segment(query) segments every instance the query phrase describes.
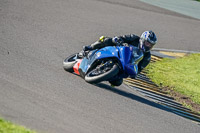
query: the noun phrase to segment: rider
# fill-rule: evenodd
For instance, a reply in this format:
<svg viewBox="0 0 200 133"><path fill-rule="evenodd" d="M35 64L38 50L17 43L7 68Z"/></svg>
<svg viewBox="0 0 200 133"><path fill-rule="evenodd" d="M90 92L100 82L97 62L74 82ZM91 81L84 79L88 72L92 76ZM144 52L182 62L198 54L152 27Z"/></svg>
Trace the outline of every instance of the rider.
<svg viewBox="0 0 200 133"><path fill-rule="evenodd" d="M143 59L139 61L138 66L138 72L139 72L149 64L151 59L151 55L150 51L156 43L157 42L157 38L154 32L152 31L146 31L142 33L140 37L136 35L133 34L113 37L113 38L101 36L99 40L92 44L88 46L84 46L83 49L83 51L88 51L96 49L99 49L108 46L115 46L125 44L131 45L138 48L137 50L144 54L143 55ZM133 77L131 78L136 78L134 77Z"/></svg>

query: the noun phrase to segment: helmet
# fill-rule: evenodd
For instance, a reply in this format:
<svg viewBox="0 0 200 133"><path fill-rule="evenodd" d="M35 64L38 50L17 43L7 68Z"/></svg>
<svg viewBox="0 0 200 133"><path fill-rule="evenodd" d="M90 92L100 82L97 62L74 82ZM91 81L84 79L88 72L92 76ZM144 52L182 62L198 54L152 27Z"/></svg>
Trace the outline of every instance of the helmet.
<svg viewBox="0 0 200 133"><path fill-rule="evenodd" d="M143 32L140 38L140 48L145 52L149 52L157 42L157 38L154 32L152 31L147 31Z"/></svg>

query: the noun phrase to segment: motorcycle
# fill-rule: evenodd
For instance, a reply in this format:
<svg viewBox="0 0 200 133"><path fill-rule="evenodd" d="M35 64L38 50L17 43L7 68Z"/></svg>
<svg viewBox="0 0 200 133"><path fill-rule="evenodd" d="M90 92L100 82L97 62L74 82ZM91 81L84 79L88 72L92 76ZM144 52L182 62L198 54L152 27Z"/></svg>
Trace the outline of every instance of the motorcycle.
<svg viewBox="0 0 200 133"><path fill-rule="evenodd" d="M66 58L63 62L63 67L66 71L77 74L78 75L82 77L85 81L89 83L94 84L104 81L108 81L111 85L115 86L119 86L123 83L123 78L132 77L130 78L135 78L138 73L138 64L140 60L142 60L143 56L143 52L136 47L132 46L127 46L127 44L123 45L117 46L108 46L103 48L90 51L82 51L78 53L76 53Z"/></svg>

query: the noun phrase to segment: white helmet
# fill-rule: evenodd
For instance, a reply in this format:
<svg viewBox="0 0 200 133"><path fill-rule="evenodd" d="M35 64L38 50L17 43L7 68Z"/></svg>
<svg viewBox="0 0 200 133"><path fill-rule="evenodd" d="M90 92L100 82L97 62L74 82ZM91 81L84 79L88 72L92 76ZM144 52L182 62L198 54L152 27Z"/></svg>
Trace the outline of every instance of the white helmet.
<svg viewBox="0 0 200 133"><path fill-rule="evenodd" d="M145 52L149 52L157 42L157 38L154 32L152 31L147 31L143 32L140 38L140 48Z"/></svg>

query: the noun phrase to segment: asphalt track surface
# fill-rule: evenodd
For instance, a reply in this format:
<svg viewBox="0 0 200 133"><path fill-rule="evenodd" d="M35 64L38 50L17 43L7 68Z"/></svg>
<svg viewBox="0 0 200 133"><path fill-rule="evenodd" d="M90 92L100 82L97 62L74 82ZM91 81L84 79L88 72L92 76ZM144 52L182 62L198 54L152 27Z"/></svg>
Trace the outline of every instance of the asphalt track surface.
<svg viewBox="0 0 200 133"><path fill-rule="evenodd" d="M168 1L164 0L139 0L147 3L148 3L152 5L158 6L162 8L170 10L176 12L190 16L195 18L200 19L200 2L199 2L196 0L166 0Z"/></svg>
<svg viewBox="0 0 200 133"><path fill-rule="evenodd" d="M38 1L33 0L0 0L0 116L19 124L24 125L39 132L56 133L112 133L128 133L132 132L149 133L189 133L200 133L200 125L177 115L157 104L150 101L131 89L127 88L123 85L116 88L112 88L105 82L95 86L87 83L78 76L65 72L62 67L62 60L69 55L79 51L82 47L95 41L102 35L111 36L127 34L131 33L140 34L145 30L152 29L157 35L159 40L157 48L200 51L200 41L199 37L200 29L200 21L196 19L150 5L138 1L128 0L124 0L123 3L118 0L45 0Z"/></svg>

